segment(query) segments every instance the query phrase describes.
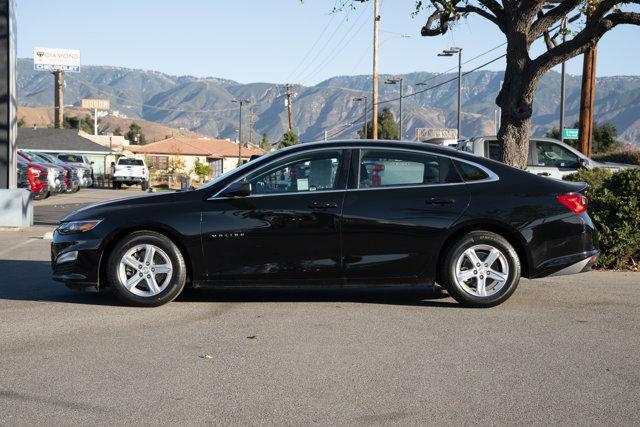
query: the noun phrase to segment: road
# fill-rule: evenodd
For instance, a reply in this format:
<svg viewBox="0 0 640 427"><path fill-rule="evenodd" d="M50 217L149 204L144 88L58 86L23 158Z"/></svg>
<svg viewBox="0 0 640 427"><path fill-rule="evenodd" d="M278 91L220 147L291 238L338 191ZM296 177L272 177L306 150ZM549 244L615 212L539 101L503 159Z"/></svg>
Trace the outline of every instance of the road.
<svg viewBox="0 0 640 427"><path fill-rule="evenodd" d="M41 237L51 227L35 227L22 232L0 232L0 424L172 423L259 424L636 424L640 423L640 273L600 272L522 282L509 302L491 309L462 309L446 294L433 290L350 290L234 291L188 290L172 304L152 309L122 307L110 293L82 295L49 280L49 242Z"/></svg>

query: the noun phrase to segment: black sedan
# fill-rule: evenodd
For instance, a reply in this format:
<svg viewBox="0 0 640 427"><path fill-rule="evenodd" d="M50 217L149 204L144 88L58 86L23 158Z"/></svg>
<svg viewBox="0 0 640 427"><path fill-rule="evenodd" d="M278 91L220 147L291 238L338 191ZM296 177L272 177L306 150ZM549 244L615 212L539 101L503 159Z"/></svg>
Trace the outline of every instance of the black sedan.
<svg viewBox="0 0 640 427"><path fill-rule="evenodd" d="M222 176L198 190L150 195L96 204L77 211L65 218L54 233L52 248L53 278L71 287L95 290L110 287L124 303L139 306L157 306L176 299L185 286L310 286L416 284L439 284L463 305L486 307L502 303L514 292L521 276L532 278L589 271L598 256L596 232L587 211L586 184L569 183L535 175L487 159L441 147L407 142L362 140L303 144L262 156Z"/></svg>

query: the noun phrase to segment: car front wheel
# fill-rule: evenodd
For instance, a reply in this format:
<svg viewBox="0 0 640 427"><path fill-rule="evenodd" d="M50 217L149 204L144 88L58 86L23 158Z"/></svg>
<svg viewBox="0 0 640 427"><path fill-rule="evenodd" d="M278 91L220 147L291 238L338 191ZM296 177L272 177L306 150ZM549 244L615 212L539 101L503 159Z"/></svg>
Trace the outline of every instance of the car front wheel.
<svg viewBox="0 0 640 427"><path fill-rule="evenodd" d="M500 235L486 231L473 231L454 242L448 249L444 261L440 267L440 280L451 296L462 305L472 307L493 307L505 301L513 294L520 280L521 266L517 253L511 244Z"/></svg>
<svg viewBox="0 0 640 427"><path fill-rule="evenodd" d="M106 276L109 284L119 299L128 305L154 307L170 302L178 296L184 287L186 279L186 268L184 259L179 249L170 239L163 235L152 231L138 231L118 242L111 252L108 262Z"/></svg>

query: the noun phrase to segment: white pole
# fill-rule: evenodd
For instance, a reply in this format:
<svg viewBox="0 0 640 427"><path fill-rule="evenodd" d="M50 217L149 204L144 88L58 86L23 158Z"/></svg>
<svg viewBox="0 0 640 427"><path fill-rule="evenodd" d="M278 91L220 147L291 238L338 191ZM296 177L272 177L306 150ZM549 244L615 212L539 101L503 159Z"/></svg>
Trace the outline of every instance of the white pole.
<svg viewBox="0 0 640 427"><path fill-rule="evenodd" d="M98 120L97 115L98 110L96 107L94 110L94 135L98 136L97 118Z"/></svg>

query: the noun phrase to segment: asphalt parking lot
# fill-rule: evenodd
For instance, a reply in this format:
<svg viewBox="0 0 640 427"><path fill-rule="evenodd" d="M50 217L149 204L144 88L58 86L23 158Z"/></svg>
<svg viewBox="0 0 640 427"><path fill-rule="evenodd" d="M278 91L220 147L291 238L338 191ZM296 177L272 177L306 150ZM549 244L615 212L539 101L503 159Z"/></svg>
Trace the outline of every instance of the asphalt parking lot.
<svg viewBox="0 0 640 427"><path fill-rule="evenodd" d="M52 226L38 226L25 231L0 231L0 424L161 423L270 424L636 424L640 423L640 273L600 272L523 282L509 302L491 309L463 309L445 294L434 289L309 291L188 290L172 304L152 309L122 307L110 293L81 295L49 279L49 242L42 237Z"/></svg>

